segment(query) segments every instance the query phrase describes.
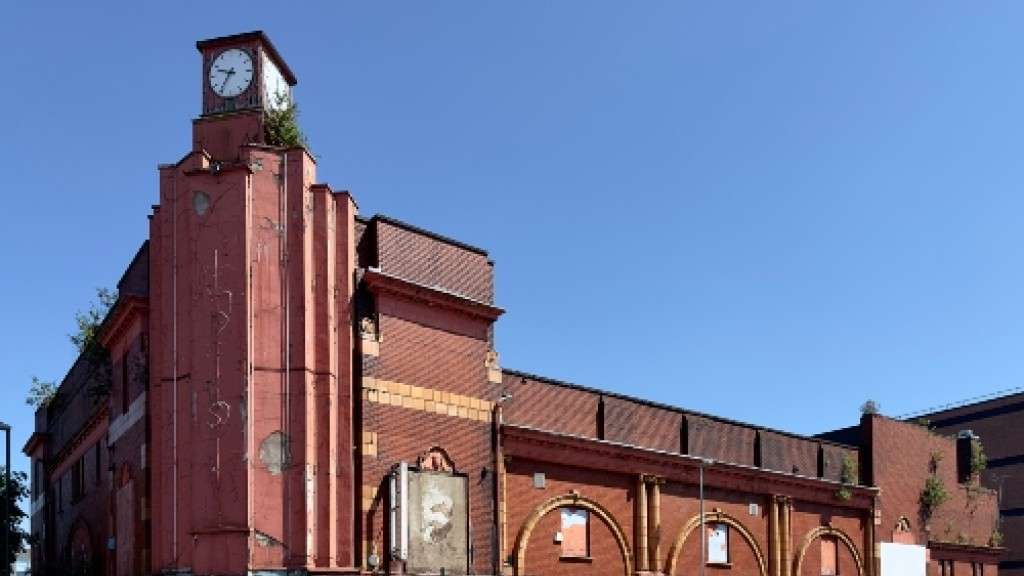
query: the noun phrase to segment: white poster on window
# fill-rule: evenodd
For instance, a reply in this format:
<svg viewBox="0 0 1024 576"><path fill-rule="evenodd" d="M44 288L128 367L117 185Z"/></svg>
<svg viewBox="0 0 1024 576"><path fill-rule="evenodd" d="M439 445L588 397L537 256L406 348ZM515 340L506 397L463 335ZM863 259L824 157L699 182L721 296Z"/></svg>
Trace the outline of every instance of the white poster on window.
<svg viewBox="0 0 1024 576"><path fill-rule="evenodd" d="M706 526L708 553L707 562L714 564L724 564L728 563L728 526L725 524L710 524Z"/></svg>
<svg viewBox="0 0 1024 576"><path fill-rule="evenodd" d="M926 550L924 546L892 543L882 543L880 548L881 558L881 576L926 576L926 565L927 561Z"/></svg>

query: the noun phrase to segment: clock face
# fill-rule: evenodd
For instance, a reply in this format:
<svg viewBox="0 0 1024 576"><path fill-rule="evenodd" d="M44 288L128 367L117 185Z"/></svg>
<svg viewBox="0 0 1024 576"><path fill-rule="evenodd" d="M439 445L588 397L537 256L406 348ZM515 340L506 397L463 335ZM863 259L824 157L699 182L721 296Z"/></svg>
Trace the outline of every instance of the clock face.
<svg viewBox="0 0 1024 576"><path fill-rule="evenodd" d="M290 87L285 79L277 67L271 60L264 55L263 60L263 84L265 88L265 105L268 109L275 110L280 110L289 106L291 98Z"/></svg>
<svg viewBox="0 0 1024 576"><path fill-rule="evenodd" d="M253 80L253 64L249 53L241 49L233 48L220 53L212 62L209 72L209 80L211 89L218 95L225 98L233 98L247 90Z"/></svg>

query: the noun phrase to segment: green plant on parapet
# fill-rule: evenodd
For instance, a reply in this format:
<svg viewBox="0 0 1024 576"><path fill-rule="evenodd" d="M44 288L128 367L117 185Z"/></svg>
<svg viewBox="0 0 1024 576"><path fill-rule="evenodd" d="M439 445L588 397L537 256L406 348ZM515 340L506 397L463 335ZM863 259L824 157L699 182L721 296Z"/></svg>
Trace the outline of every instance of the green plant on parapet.
<svg viewBox="0 0 1024 576"><path fill-rule="evenodd" d="M96 289L97 301L90 304L89 309L85 312L78 311L75 315L77 329L76 333L69 335L71 342L76 346L80 353L88 353L93 352L99 347L97 340L100 325L112 306L117 301L118 295L116 291L106 288Z"/></svg>
<svg viewBox="0 0 1024 576"><path fill-rule="evenodd" d="M978 480L981 474L987 467L987 458L980 440L974 438L971 442L971 453L970 470L974 480Z"/></svg>
<svg viewBox="0 0 1024 576"><path fill-rule="evenodd" d="M287 94L279 93L274 96L277 105L265 111L264 118L264 134L266 143L273 146L286 147L295 147L299 146L308 147L308 142L298 123L298 107L291 100Z"/></svg>
<svg viewBox="0 0 1024 576"><path fill-rule="evenodd" d="M33 375L29 391L26 400L26 404L36 409L47 406L51 403L55 396L57 391L57 387L55 383L51 381L43 381Z"/></svg>
<svg viewBox="0 0 1024 576"><path fill-rule="evenodd" d="M1004 539L1002 532L998 528L994 528L990 536L989 543L989 547L998 547L1002 546Z"/></svg>
<svg viewBox="0 0 1024 576"><path fill-rule="evenodd" d="M97 288L96 299L85 312L79 311L75 313L76 332L68 335L69 339L79 352L94 368L90 376L87 393L95 399L104 398L109 391L110 373L108 353L98 341L101 324L118 298L117 292L107 288ZM34 376L25 400L27 404L36 408L50 405L55 399L58 387L54 382L42 380Z"/></svg>
<svg viewBox="0 0 1024 576"><path fill-rule="evenodd" d="M926 429L931 430L931 422L929 419L922 417L913 420L913 423Z"/></svg>
<svg viewBox="0 0 1024 576"><path fill-rule="evenodd" d="M861 405L860 410L862 414L867 415L880 414L880 404L872 399L868 399Z"/></svg>
<svg viewBox="0 0 1024 576"><path fill-rule="evenodd" d="M964 486L966 497L966 509L969 515L974 517L979 507L980 502L979 497L982 493L982 487L977 483L971 482Z"/></svg>
<svg viewBox="0 0 1024 576"><path fill-rule="evenodd" d="M843 454L840 472L840 479L841 485L835 495L838 500L847 501L852 498L851 486L857 485L858 479L858 466L856 461L848 454Z"/></svg>
<svg viewBox="0 0 1024 576"><path fill-rule="evenodd" d="M89 397L96 401L106 398L109 393L111 382L111 374L109 352L101 344L98 339L101 325L118 298L118 291L107 288L96 288L96 301L92 302L86 312L77 312L75 318L78 329L77 333L69 336L80 352L86 359L92 368L88 381L86 391Z"/></svg>
<svg viewBox="0 0 1024 576"><path fill-rule="evenodd" d="M943 482L936 474L931 473L925 481L925 485L920 495L919 501L923 518L930 518L937 509L948 500L949 495Z"/></svg>

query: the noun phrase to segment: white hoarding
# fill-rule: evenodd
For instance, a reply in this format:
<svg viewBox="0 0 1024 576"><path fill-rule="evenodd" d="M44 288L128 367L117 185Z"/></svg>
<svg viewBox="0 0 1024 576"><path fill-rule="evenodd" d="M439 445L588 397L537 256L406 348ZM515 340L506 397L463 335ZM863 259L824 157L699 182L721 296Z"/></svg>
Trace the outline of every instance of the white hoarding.
<svg viewBox="0 0 1024 576"><path fill-rule="evenodd" d="M926 576L926 567L927 559L925 546L889 543L881 543L881 576Z"/></svg>

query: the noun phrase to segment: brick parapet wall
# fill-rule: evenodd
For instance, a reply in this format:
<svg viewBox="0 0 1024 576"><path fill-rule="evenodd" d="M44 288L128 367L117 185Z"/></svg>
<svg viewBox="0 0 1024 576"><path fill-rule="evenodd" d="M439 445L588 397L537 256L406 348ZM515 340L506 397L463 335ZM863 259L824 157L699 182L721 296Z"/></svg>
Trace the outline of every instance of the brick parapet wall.
<svg viewBox="0 0 1024 576"><path fill-rule="evenodd" d="M988 544L998 517L996 494L987 487L972 488L958 483L956 465L956 439L929 430L922 426L890 419L877 415L866 415L863 425L870 428L873 485L882 488L879 498L881 518L878 534L879 542L892 542L894 529L899 519L904 516L909 520L916 542L923 543L932 540L984 546ZM935 475L942 483L949 498L928 518L923 517L920 501L922 492L933 468L933 460Z"/></svg>
<svg viewBox="0 0 1024 576"><path fill-rule="evenodd" d="M840 481L843 457L856 462L859 457L857 448L812 438L807 438L684 411L618 395L560 383L513 371L503 373L503 387L513 396L503 405L505 423L559 433L607 440L656 450L706 457L711 459L811 477Z"/></svg>
<svg viewBox="0 0 1024 576"><path fill-rule="evenodd" d="M598 412L601 395L594 393L556 386L527 377L505 372L503 376L503 386L512 396L510 400L504 404L504 422L562 433L594 438L599 437L598 420Z"/></svg>
<svg viewBox="0 0 1024 576"><path fill-rule="evenodd" d="M745 427L700 416L688 414L686 420L688 443L688 454L729 462L750 465L756 465L755 457L755 443L757 431L751 427Z"/></svg>
<svg viewBox="0 0 1024 576"><path fill-rule="evenodd" d="M604 417L605 439L670 452L679 452L681 448L681 431L683 424L682 415L678 412L641 404L616 397L605 397L604 402Z"/></svg>
<svg viewBox="0 0 1024 576"><path fill-rule="evenodd" d="M393 275L429 287L434 287L489 304L494 301L493 268L485 253L428 233L390 219L376 218L372 220L375 227L377 250L377 265L383 273Z"/></svg>

